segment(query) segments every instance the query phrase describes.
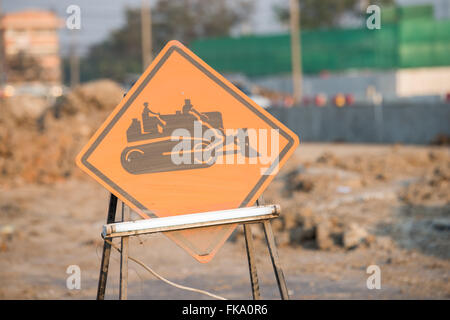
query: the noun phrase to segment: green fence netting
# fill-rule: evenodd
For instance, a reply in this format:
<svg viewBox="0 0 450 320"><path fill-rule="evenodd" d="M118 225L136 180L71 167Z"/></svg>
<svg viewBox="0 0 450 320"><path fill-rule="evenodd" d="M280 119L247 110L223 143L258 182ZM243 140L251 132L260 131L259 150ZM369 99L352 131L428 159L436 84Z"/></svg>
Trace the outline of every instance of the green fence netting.
<svg viewBox="0 0 450 320"><path fill-rule="evenodd" d="M383 22L380 30L370 30L366 28L356 29L321 30L303 31L301 36L302 54L302 64L304 73L317 73L325 70L330 71L336 71L350 69L385 69L450 65L450 20L441 20L437 21L433 19L431 6L408 7L395 8L388 17L393 23ZM192 43L191 48L210 65L223 72L237 72L252 76L257 76L287 73L291 70L290 38L288 34L266 36L248 36L236 38L223 38L199 40Z"/></svg>

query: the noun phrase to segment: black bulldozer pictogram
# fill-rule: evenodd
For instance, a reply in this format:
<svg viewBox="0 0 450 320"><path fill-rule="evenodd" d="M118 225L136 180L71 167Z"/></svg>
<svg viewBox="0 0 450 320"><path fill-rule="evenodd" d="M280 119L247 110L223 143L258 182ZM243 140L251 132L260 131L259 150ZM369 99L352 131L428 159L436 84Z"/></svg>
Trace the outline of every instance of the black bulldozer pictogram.
<svg viewBox="0 0 450 320"><path fill-rule="evenodd" d="M204 150L210 149L210 153L213 157L219 145L223 154L239 153L247 157L256 157L260 155L250 145L247 129L240 129L243 133L243 141L238 140L238 136L227 137L223 125L222 114L218 112L198 112L191 103L190 99L186 99L182 109L174 114L161 115L150 110L147 102L143 104L142 121L134 117L126 133L128 143L121 155L121 164L126 171L132 174L140 174L206 168L215 164L211 159L203 159ZM190 155L190 160L176 165L172 159L174 147L184 139L188 139L191 147L189 150L182 150ZM213 140L202 137L195 137L195 122L200 122L203 133L207 130L213 130L214 134ZM190 134L185 136L173 136L175 129L185 129Z"/></svg>

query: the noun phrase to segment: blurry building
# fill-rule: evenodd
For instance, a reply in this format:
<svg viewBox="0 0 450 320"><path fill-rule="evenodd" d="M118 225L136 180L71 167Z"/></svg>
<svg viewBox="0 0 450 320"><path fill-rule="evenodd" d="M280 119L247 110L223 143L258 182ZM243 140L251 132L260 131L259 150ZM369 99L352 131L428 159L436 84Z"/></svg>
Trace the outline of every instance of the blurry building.
<svg viewBox="0 0 450 320"><path fill-rule="evenodd" d="M17 12L4 14L0 21L1 40L3 44L4 66L6 73L6 79L8 83L33 82L44 82L58 85L61 81L61 61L59 53L59 43L58 30L62 25L62 20L51 11L31 10L25 10Z"/></svg>

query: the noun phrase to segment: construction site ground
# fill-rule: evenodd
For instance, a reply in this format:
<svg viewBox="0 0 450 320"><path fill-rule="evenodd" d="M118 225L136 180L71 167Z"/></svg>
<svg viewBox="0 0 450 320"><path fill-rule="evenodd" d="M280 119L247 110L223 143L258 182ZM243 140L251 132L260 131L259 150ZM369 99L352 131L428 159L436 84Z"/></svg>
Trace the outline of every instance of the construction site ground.
<svg viewBox="0 0 450 320"><path fill-rule="evenodd" d="M291 299L450 299L450 155L448 147L388 145L317 144L303 143L266 191L264 197L266 203L279 203L282 208L281 218L272 223L278 243L280 257ZM43 175L41 180L38 172L30 179L25 171L5 177L0 187L0 299L95 299L103 244L100 234L106 217L109 195L105 189L81 173L62 175ZM163 276L177 283L210 291L230 299L251 299L251 291L244 239L241 225L209 264L200 264L163 235L132 237L130 241L130 255L143 261ZM128 299L210 299L203 295L174 288L160 281L130 260ZM257 263L262 299L279 299L279 293L261 228L254 226ZM119 283L119 254L113 251L107 289L107 299L117 299ZM67 269L72 264L81 268L81 290L69 290L66 285ZM375 264L381 269L381 289L368 290L366 268ZM68 159L69 172L78 171Z"/></svg>

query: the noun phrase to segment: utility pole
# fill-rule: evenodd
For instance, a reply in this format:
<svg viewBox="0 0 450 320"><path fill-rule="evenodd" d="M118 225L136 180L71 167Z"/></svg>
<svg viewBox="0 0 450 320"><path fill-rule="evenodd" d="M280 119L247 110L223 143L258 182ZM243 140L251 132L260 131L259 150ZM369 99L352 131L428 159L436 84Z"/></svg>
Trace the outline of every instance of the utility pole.
<svg viewBox="0 0 450 320"><path fill-rule="evenodd" d="M148 66L152 60L152 31L151 14L150 3L146 0L142 0L141 9L141 34L142 56L142 64L143 72Z"/></svg>
<svg viewBox="0 0 450 320"><path fill-rule="evenodd" d="M2 26L0 24L0 87L2 87L5 83L6 79L6 75L5 70L6 72L5 63L4 42L4 30ZM3 14L2 9L2 5L1 0L0 1L0 23L2 20Z"/></svg>
<svg viewBox="0 0 450 320"><path fill-rule="evenodd" d="M299 0L290 0L290 23L291 45L291 53L292 73L293 95L294 100L294 104L298 105L301 101L302 95L302 64L301 53L300 30L300 17Z"/></svg>
<svg viewBox="0 0 450 320"><path fill-rule="evenodd" d="M78 85L80 81L80 71L79 58L77 52L77 40L76 36L77 30L75 29L71 29L73 30L70 30L71 35L70 40L70 51L69 55L70 69L70 85L72 89Z"/></svg>

